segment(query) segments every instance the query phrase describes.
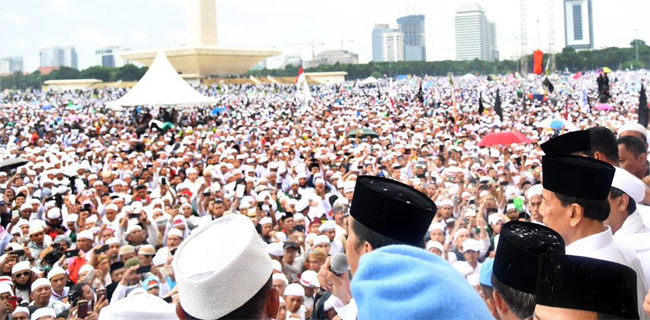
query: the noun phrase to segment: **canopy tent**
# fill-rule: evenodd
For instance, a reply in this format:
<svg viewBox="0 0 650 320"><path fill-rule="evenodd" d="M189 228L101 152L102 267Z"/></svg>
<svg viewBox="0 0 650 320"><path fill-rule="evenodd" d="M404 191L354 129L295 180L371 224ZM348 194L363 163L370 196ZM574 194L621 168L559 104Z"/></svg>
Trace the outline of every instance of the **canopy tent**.
<svg viewBox="0 0 650 320"><path fill-rule="evenodd" d="M377 82L377 79L371 76L367 78L366 78L359 83L366 85L364 84L372 84Z"/></svg>
<svg viewBox="0 0 650 320"><path fill-rule="evenodd" d="M109 108L119 110L122 106L153 105L188 106L203 105L207 105L216 103L216 99L205 96L194 89L178 74L167 58L163 51L159 51L147 72L130 91L118 100L112 101L107 104Z"/></svg>

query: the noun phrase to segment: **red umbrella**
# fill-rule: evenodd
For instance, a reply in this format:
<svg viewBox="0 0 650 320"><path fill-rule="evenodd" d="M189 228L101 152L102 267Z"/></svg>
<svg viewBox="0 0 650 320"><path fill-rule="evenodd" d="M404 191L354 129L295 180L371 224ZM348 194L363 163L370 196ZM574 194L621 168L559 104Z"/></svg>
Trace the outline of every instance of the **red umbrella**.
<svg viewBox="0 0 650 320"><path fill-rule="evenodd" d="M608 104L599 104L596 108L597 110L602 111L610 111L614 110L614 107L612 105Z"/></svg>
<svg viewBox="0 0 650 320"><path fill-rule="evenodd" d="M487 135L480 141L479 146L482 147L498 145L506 145L524 143L529 143L533 142L520 132L508 131L510 132L505 132L491 133Z"/></svg>

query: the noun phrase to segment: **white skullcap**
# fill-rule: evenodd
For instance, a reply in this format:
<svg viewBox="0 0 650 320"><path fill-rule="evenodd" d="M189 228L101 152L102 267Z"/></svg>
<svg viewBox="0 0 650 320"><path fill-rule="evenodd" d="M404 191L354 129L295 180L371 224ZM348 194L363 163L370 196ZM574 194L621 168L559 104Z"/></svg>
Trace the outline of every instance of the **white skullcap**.
<svg viewBox="0 0 650 320"><path fill-rule="evenodd" d="M50 286L51 288L51 282L47 279L43 278L39 278L33 282L31 286L31 290L32 292L36 291L37 288L44 286Z"/></svg>
<svg viewBox="0 0 650 320"><path fill-rule="evenodd" d="M42 232L44 232L44 230L42 226L40 225L34 224L36 225L31 225L29 229L29 236Z"/></svg>
<svg viewBox="0 0 650 320"><path fill-rule="evenodd" d="M332 220L325 221L327 222L322 223L318 230L319 230L319 232L331 231L336 229L336 222Z"/></svg>
<svg viewBox="0 0 650 320"><path fill-rule="evenodd" d="M613 180L611 186L617 188L624 192L636 203L642 202L645 196L645 184L639 179L635 176L630 173L626 170L615 166L615 172Z"/></svg>
<svg viewBox="0 0 650 320"><path fill-rule="evenodd" d="M430 232L434 230L439 230L444 232L446 225L443 223L433 223L429 226L428 231L429 232Z"/></svg>
<svg viewBox="0 0 650 320"><path fill-rule="evenodd" d="M442 244L440 242L432 240L429 240L426 245L426 249L427 251L431 249L432 248L436 248L440 250L440 251L444 253L444 248Z"/></svg>
<svg viewBox="0 0 650 320"><path fill-rule="evenodd" d="M13 291L11 285L8 283L0 283L0 294L8 293L11 295L13 295Z"/></svg>
<svg viewBox="0 0 650 320"><path fill-rule="evenodd" d="M76 224L78 217L78 215L76 214L70 214L66 217L65 221L68 222L75 222Z"/></svg>
<svg viewBox="0 0 650 320"><path fill-rule="evenodd" d="M44 307L35 310L30 319L33 320L38 320L39 318L46 317L50 316L48 317L56 318L56 313L54 309L49 307Z"/></svg>
<svg viewBox="0 0 650 320"><path fill-rule="evenodd" d="M195 318L210 319L220 318L235 310L251 299L268 281L271 276L273 268L271 261L257 232L250 219L242 215L231 214L221 217L202 227L194 230L189 238L180 245L176 253L173 263L173 268L179 290L180 302L184 311ZM221 244L215 247L215 243Z"/></svg>
<svg viewBox="0 0 650 320"><path fill-rule="evenodd" d="M110 203L112 204L107 205L105 209L106 211L110 210L114 211L118 211L118 206L116 204Z"/></svg>
<svg viewBox="0 0 650 320"><path fill-rule="evenodd" d="M50 209L47 212L47 218L50 219L55 220L60 218L61 216L61 211L59 208L55 207Z"/></svg>
<svg viewBox="0 0 650 320"><path fill-rule="evenodd" d="M530 201L533 196L541 196L542 194L543 187L541 184L537 184L532 186L527 190L526 194L526 198Z"/></svg>
<svg viewBox="0 0 650 320"><path fill-rule="evenodd" d="M284 295L285 297L290 296L303 297L303 299L305 295L305 291L304 289L300 284L296 283L292 283L287 286L284 291Z"/></svg>
<svg viewBox="0 0 650 320"><path fill-rule="evenodd" d="M282 267L280 262L276 260L272 260L273 270L278 272L282 272Z"/></svg>
<svg viewBox="0 0 650 320"><path fill-rule="evenodd" d="M259 224L262 225L268 224L272 224L272 219L269 217L265 217L261 219L260 218Z"/></svg>
<svg viewBox="0 0 650 320"><path fill-rule="evenodd" d="M78 272L79 274L83 274L83 273L92 271L95 269L91 266L93 265L85 264L83 265L82 265Z"/></svg>
<svg viewBox="0 0 650 320"><path fill-rule="evenodd" d="M57 265L55 265L49 272L47 275L47 279L50 280L55 276L62 274L65 274L65 270L63 269Z"/></svg>
<svg viewBox="0 0 650 320"><path fill-rule="evenodd" d="M300 284L305 287L315 288L319 288L320 286L319 282L317 278L317 273L314 271L310 270L306 270L301 274L300 279Z"/></svg>
<svg viewBox="0 0 650 320"><path fill-rule="evenodd" d="M29 318L30 314L29 309L25 307L19 307L21 306L15 308L15 309L11 314L12 318L13 317L21 313L23 313L27 315Z"/></svg>
<svg viewBox="0 0 650 320"><path fill-rule="evenodd" d="M618 133L618 137L620 137L621 133L625 132L626 131L633 131L637 132L641 134L645 137L645 142L647 142L647 130L641 124L634 122L628 122L619 128Z"/></svg>
<svg viewBox="0 0 650 320"><path fill-rule="evenodd" d="M310 206L309 200L305 198L300 199L295 205L296 212L299 213L300 213L306 209Z"/></svg>
<svg viewBox="0 0 650 320"><path fill-rule="evenodd" d="M300 221L304 220L305 217L304 216L302 213L296 213L295 215L294 213L293 219L294 217L294 221Z"/></svg>
<svg viewBox="0 0 650 320"><path fill-rule="evenodd" d="M30 270L30 265L28 261L23 261L16 263L12 268L12 274L27 270Z"/></svg>
<svg viewBox="0 0 650 320"><path fill-rule="evenodd" d="M274 256L275 257L282 257L284 253L283 245L282 244L277 242L269 243L266 247L266 252L270 255Z"/></svg>
<svg viewBox="0 0 650 320"><path fill-rule="evenodd" d="M471 239L467 239L462 243L463 253L464 253L470 250L474 251L479 252L479 244L477 240L473 239L469 238Z"/></svg>
<svg viewBox="0 0 650 320"><path fill-rule="evenodd" d="M509 203L506 207L506 212L512 210L516 210L516 208L514 204L513 203Z"/></svg>
<svg viewBox="0 0 650 320"><path fill-rule="evenodd" d="M280 280L284 282L285 286L289 284L289 282L286 276L282 273L274 273L272 277L272 280ZM277 260L272 260L275 261Z"/></svg>
<svg viewBox="0 0 650 320"><path fill-rule="evenodd" d="M313 246L315 247L321 244L330 244L330 241L328 236L324 235L320 235L316 237L313 242Z"/></svg>
<svg viewBox="0 0 650 320"><path fill-rule="evenodd" d="M119 244L120 244L120 240L116 237L112 237L108 239L105 243L106 244L110 246L110 245Z"/></svg>
<svg viewBox="0 0 650 320"><path fill-rule="evenodd" d="M89 230L83 230L77 234L77 239L86 239L92 241L94 241L94 237L92 232Z"/></svg>
<svg viewBox="0 0 650 320"><path fill-rule="evenodd" d="M27 210L31 210L33 209L31 205L28 203L23 203L20 207L19 211Z"/></svg>
<svg viewBox="0 0 650 320"><path fill-rule="evenodd" d="M488 223L491 225L496 225L500 221L506 222L502 215L495 213L488 216Z"/></svg>
<svg viewBox="0 0 650 320"><path fill-rule="evenodd" d="M475 217L476 215L476 211L472 209L469 208L465 210L465 216L468 217Z"/></svg>
<svg viewBox="0 0 650 320"><path fill-rule="evenodd" d="M183 237L183 233L180 229L174 228L170 230L169 231L167 235L168 237L173 236L174 236L178 237L182 239Z"/></svg>
<svg viewBox="0 0 650 320"><path fill-rule="evenodd" d="M139 225L135 224L131 224L133 225L129 225L129 227L127 229L126 235L128 235L132 232L138 230L142 230L142 229Z"/></svg>
<svg viewBox="0 0 650 320"><path fill-rule="evenodd" d="M449 206L453 207L453 201L450 199L443 199L443 200L439 202L439 206L441 207L445 206Z"/></svg>
<svg viewBox="0 0 650 320"><path fill-rule="evenodd" d="M114 302L102 309L99 315L99 320L128 320L132 319L155 320L167 320L178 319L175 312L175 305L167 303L159 297L144 292L138 294L130 294L116 302ZM135 288L132 292L136 291Z"/></svg>
<svg viewBox="0 0 650 320"><path fill-rule="evenodd" d="M353 192L354 192L355 186L355 181L346 181L344 184L344 193Z"/></svg>

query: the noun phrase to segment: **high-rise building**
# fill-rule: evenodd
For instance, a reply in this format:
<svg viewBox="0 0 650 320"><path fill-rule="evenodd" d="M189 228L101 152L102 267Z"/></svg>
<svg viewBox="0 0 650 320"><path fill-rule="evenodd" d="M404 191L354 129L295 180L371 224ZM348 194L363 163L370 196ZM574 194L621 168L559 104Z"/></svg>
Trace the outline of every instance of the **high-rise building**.
<svg viewBox="0 0 650 320"><path fill-rule="evenodd" d="M19 56L16 56L12 57L4 57L0 59L0 74L12 74L16 72L22 72L23 70L23 57Z"/></svg>
<svg viewBox="0 0 650 320"><path fill-rule="evenodd" d="M496 25L494 22L489 22L489 44L488 42L491 59L489 60L499 60L499 52L497 48Z"/></svg>
<svg viewBox="0 0 650 320"><path fill-rule="evenodd" d="M385 61L383 54L383 41L382 34L388 32L393 32L396 30L389 28L389 24L375 24L372 33L372 61L377 62L381 62Z"/></svg>
<svg viewBox="0 0 650 320"><path fill-rule="evenodd" d="M315 56L313 61L309 62L308 67L316 67L322 65L332 65L337 63L344 64L358 64L358 54L345 50L327 50L320 53Z"/></svg>
<svg viewBox="0 0 650 320"><path fill-rule="evenodd" d="M564 18L565 40L565 46L577 49L594 49L592 15L592 0L564 0Z"/></svg>
<svg viewBox="0 0 650 320"><path fill-rule="evenodd" d="M404 61L404 45L403 36L402 32L396 30L392 32L386 32L382 34L382 50L383 61L387 62L391 62Z"/></svg>
<svg viewBox="0 0 650 320"><path fill-rule="evenodd" d="M95 65L110 68L122 67L125 63L118 54L123 49L120 47L105 47L107 48L102 48L95 51Z"/></svg>
<svg viewBox="0 0 650 320"><path fill-rule="evenodd" d="M41 49L39 53L40 57L40 67L63 67L78 68L77 59L78 61L76 49L70 46L68 47L53 47L45 48Z"/></svg>
<svg viewBox="0 0 650 320"><path fill-rule="evenodd" d="M471 60L475 59L484 60L494 60L498 58L493 55L497 52L496 43L496 34L491 32L491 29L496 32L496 26L491 26L482 7L476 3L468 3L460 6L456 12L455 21L456 55L456 60Z"/></svg>
<svg viewBox="0 0 650 320"><path fill-rule="evenodd" d="M397 19L399 30L403 33L404 53L404 61L426 61L425 25L425 15L409 15Z"/></svg>

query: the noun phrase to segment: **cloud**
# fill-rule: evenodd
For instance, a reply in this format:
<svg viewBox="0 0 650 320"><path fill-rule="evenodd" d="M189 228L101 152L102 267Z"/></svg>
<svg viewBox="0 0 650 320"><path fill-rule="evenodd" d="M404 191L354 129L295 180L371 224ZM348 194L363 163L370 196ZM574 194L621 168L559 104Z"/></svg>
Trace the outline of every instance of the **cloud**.
<svg viewBox="0 0 650 320"><path fill-rule="evenodd" d="M16 13L10 12L5 12L1 15L1 19L15 26L24 26L30 23L30 20L24 16Z"/></svg>

